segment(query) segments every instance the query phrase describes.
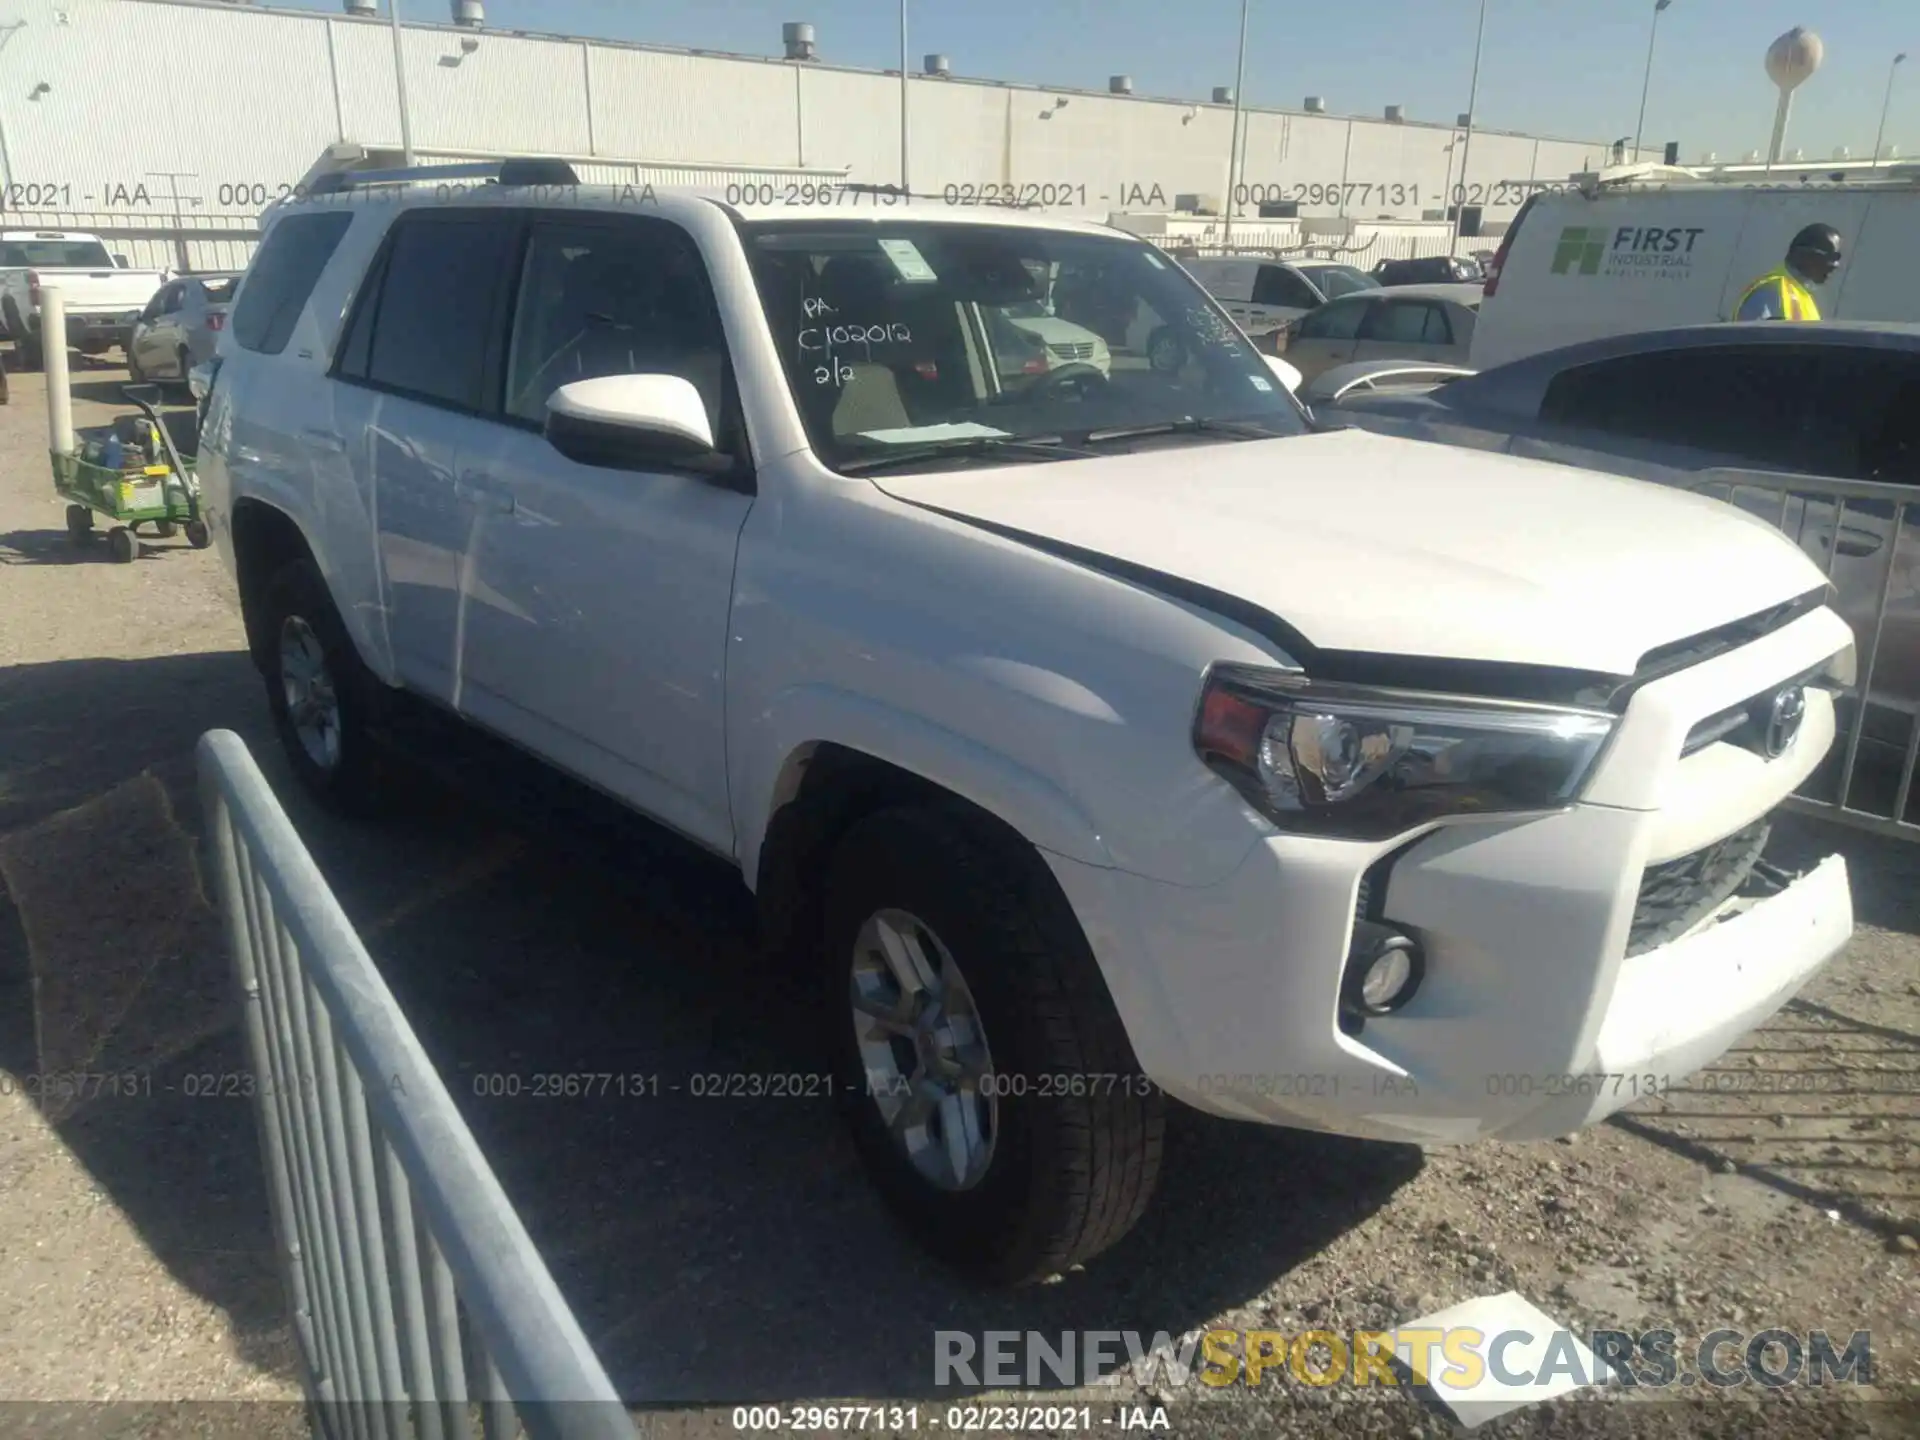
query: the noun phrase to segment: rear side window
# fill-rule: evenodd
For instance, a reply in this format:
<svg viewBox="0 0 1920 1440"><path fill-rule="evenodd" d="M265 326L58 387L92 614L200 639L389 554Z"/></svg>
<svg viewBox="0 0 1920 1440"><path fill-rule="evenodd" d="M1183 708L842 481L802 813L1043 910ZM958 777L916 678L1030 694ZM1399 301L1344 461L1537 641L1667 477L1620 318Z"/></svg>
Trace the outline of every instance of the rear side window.
<svg viewBox="0 0 1920 1440"><path fill-rule="evenodd" d="M353 220L350 213L330 212L287 217L275 225L254 257L241 298L231 318L235 343L248 350L264 354L282 353L308 297Z"/></svg>
<svg viewBox="0 0 1920 1440"><path fill-rule="evenodd" d="M1438 307L1425 303L1386 302L1374 305L1361 334L1362 339L1407 345L1451 343L1451 331L1445 316Z"/></svg>
<svg viewBox="0 0 1920 1440"><path fill-rule="evenodd" d="M1304 309L1310 309L1320 303L1320 297L1297 275L1278 266L1265 265L1259 269L1252 295L1252 303Z"/></svg>
<svg viewBox="0 0 1920 1440"><path fill-rule="evenodd" d="M1772 466L1792 467L1800 463L1810 441L1811 399L1819 369L1817 358L1799 347L1766 346L1749 349L1730 347L1696 348L1626 356L1568 370L1550 382L1541 405L1541 420L1642 440L1693 447Z"/></svg>
<svg viewBox="0 0 1920 1440"><path fill-rule="evenodd" d="M1365 300L1329 302L1312 312L1300 321L1296 334L1300 339L1348 340L1357 337L1362 319L1372 303Z"/></svg>
<svg viewBox="0 0 1920 1440"><path fill-rule="evenodd" d="M497 211L473 214L427 213L408 216L397 223L391 237L378 295L367 300L374 306L365 378L374 386L469 410L480 410L494 315L518 223L515 216Z"/></svg>

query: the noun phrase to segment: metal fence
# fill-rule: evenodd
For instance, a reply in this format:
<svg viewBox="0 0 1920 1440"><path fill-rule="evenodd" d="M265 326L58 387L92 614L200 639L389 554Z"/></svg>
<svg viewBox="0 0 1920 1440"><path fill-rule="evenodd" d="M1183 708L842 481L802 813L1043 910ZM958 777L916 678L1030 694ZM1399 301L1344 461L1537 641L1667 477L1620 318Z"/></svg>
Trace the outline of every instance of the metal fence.
<svg viewBox="0 0 1920 1440"><path fill-rule="evenodd" d="M228 923L256 1084L261 1147L302 1376L316 1430L331 1440L467 1440L477 1428L489 1439L526 1433L535 1440L636 1440L633 1423L439 1078L359 939L238 735L214 730L198 744L201 795Z"/></svg>
<svg viewBox="0 0 1920 1440"><path fill-rule="evenodd" d="M1797 809L1906 840L1920 840L1920 814L1915 814L1916 770L1920 768L1920 496L1913 485L1719 469L1704 471L1688 487L1724 499L1780 528L1817 561L1835 586L1835 606L1855 631L1857 683L1844 705L1843 734L1827 764L1790 803Z"/></svg>

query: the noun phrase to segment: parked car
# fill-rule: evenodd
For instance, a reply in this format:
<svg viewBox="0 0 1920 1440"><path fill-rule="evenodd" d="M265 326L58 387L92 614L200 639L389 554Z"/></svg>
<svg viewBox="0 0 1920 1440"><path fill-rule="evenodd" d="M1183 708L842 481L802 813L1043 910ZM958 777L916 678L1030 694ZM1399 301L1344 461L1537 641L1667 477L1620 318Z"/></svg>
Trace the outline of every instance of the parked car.
<svg viewBox="0 0 1920 1440"><path fill-rule="evenodd" d="M1464 365L1471 343L1480 289L1469 285L1395 286L1354 294L1329 302L1286 327L1284 336L1275 336L1274 352L1287 358L1308 380L1330 368L1358 360L1403 359Z"/></svg>
<svg viewBox="0 0 1920 1440"><path fill-rule="evenodd" d="M1098 224L933 204L820 214L659 189L641 213L612 186L527 186L500 179L451 204L429 180L274 207L224 338L198 457L204 510L236 580L248 644L293 770L322 799L362 814L384 798L382 737L414 701L485 729L662 822L737 868L759 903L769 955L817 976L818 1013L798 1017L877 1185L923 1243L976 1275L1017 1282L1063 1272L1125 1234L1155 1188L1168 1099L1239 1119L1418 1144L1565 1134L1701 1067L1771 1013L1848 941L1853 919L1841 856L1793 877L1758 863L1772 812L1826 754L1853 651L1816 566L1785 538L1718 503L1572 469L1319 427L1206 291L1151 245ZM1094 311L1177 337L1184 363L1163 372L1130 346L1003 387L982 310L1034 300L1034 265L1113 288ZM1748 764L1682 749L1689 727L1758 697L1792 718Z"/></svg>
<svg viewBox="0 0 1920 1440"><path fill-rule="evenodd" d="M1185 258L1183 265L1250 336L1258 337L1340 295L1378 288L1378 282L1355 267L1327 261L1284 261L1269 257L1233 256Z"/></svg>
<svg viewBox="0 0 1920 1440"><path fill-rule="evenodd" d="M1089 364L1104 375L1112 369L1109 344L1094 331L1055 316L1042 301L1036 299L988 309L984 312L993 331L994 346L1004 380L1017 381L1020 377L1044 375L1070 364Z"/></svg>
<svg viewBox="0 0 1920 1440"><path fill-rule="evenodd" d="M1484 315L1472 362L1478 370L1602 336L1729 321L1748 285L1782 263L1792 238L1809 223L1831 224L1841 234L1844 260L1832 277L1813 291L1823 319L1920 323L1920 276L1913 259L1920 250L1920 188L1896 171L1885 178L1797 166L1775 173L1775 184L1680 178L1611 181L1528 197L1503 236L1488 277Z"/></svg>
<svg viewBox="0 0 1920 1440"><path fill-rule="evenodd" d="M1469 257L1436 255L1415 258L1382 260L1373 267L1372 276L1384 287L1478 282L1484 278L1477 263Z"/></svg>
<svg viewBox="0 0 1920 1440"><path fill-rule="evenodd" d="M167 278L167 273L131 270L124 255L111 255L97 235L81 232L52 231L0 231L0 313L23 370L38 370L43 360L39 307L42 285L59 287L65 304L67 344L87 355L99 355L116 346L125 347L144 303Z"/></svg>
<svg viewBox="0 0 1920 1440"><path fill-rule="evenodd" d="M128 368L134 381L169 380L184 385L193 366L212 359L238 282L236 273L190 275L168 282L156 292L136 321L127 345Z"/></svg>
<svg viewBox="0 0 1920 1440"><path fill-rule="evenodd" d="M1380 432L1547 459L1668 484L1692 484L1715 468L1764 475L1797 474L1920 486L1920 324L1697 325L1607 338L1535 354L1495 369L1438 380L1406 374L1399 385L1375 388L1364 372L1328 372L1303 392L1319 413ZM1862 654L1872 645L1873 620L1884 587L1888 605L1872 680L1868 737L1901 752L1907 742L1909 717L1920 716L1920 509L1908 511L1888 573L1887 537L1897 520L1886 503L1850 503L1834 556L1834 505L1793 501L1783 513L1778 496L1758 489L1734 491L1734 502L1795 535L1824 570L1830 563L1841 613L1852 623ZM1370 383L1336 397L1327 392L1344 380Z"/></svg>

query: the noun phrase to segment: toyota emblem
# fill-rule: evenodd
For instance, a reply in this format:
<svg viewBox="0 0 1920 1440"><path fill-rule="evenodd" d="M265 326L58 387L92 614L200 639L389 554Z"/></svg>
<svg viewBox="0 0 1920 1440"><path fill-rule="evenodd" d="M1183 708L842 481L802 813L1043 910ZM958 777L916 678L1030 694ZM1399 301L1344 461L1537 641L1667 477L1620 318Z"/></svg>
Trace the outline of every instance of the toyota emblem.
<svg viewBox="0 0 1920 1440"><path fill-rule="evenodd" d="M1766 754L1769 759L1780 757L1793 743L1801 727L1805 712L1805 692L1803 686L1795 685L1779 691L1772 700L1764 739Z"/></svg>

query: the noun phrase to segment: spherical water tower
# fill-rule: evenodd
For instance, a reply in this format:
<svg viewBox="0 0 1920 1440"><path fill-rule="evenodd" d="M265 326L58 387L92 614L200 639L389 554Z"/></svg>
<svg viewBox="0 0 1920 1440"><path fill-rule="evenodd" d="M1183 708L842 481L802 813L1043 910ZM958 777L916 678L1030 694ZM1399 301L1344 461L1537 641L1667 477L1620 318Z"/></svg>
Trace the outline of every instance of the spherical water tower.
<svg viewBox="0 0 1920 1440"><path fill-rule="evenodd" d="M1792 93L1819 68L1824 56L1824 46L1818 35L1802 27L1796 27L1774 40L1766 53L1765 62L1766 73L1780 91L1768 157L1769 166L1779 161L1790 114Z"/></svg>

